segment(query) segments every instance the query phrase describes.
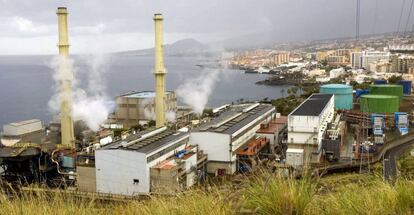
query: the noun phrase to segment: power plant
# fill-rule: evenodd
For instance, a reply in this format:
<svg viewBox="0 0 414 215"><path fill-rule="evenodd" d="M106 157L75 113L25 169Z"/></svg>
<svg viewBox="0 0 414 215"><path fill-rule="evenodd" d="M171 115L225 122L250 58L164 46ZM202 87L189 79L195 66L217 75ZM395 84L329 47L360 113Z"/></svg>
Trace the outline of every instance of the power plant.
<svg viewBox="0 0 414 215"><path fill-rule="evenodd" d="M103 126L96 132L83 128L75 133L72 111L73 87L74 76L69 56L68 13L66 7L59 7L57 11L59 40L59 67L56 72L59 77L60 123L54 123L44 126L41 121L36 119L12 123L4 126L1 139L0 156L1 166L4 170L2 177L8 181L16 181L28 183L39 182L64 187L76 185L77 191L113 195L134 196L181 192L209 177L224 177L234 174L248 174L257 170L264 166L282 171L286 175L310 168L317 174L322 170L355 168L358 164L362 167L371 164L373 159L379 161L386 151L388 138L395 133L390 132L390 127L399 131L398 135L414 138L414 133L409 132L409 114L402 107L411 91L411 82L403 81L398 85L371 85L368 90L357 90L354 97L352 86L343 84L328 84L320 87L320 93L310 93L309 97L299 100L297 107L284 116L277 112L280 107L266 100L228 104L211 110L206 108L202 115L193 116L189 110L185 122L171 123L167 121L167 112L172 111L178 113L177 98L174 91L166 91L166 70L164 64L163 29L163 16L157 12L153 17L155 31L154 58L155 91L129 92L116 98L116 110L107 118L108 127ZM147 110L152 110L152 119L147 119ZM394 142L398 146L407 142ZM294 93L288 98L295 98Z"/></svg>

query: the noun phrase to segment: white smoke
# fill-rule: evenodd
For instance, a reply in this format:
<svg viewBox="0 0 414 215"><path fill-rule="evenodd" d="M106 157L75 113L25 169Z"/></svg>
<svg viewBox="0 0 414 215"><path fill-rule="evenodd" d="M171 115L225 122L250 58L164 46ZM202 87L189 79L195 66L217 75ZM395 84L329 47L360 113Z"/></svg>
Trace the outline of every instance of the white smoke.
<svg viewBox="0 0 414 215"><path fill-rule="evenodd" d="M199 76L194 78L188 79L181 85L177 88L176 92L178 96L185 104L190 106L193 110L199 114L202 114L205 107L217 81L220 73L219 70L213 70L209 71L205 71Z"/></svg>
<svg viewBox="0 0 414 215"><path fill-rule="evenodd" d="M144 118L147 120L155 120L156 117L155 112L153 105L154 101L153 99L143 99L139 104L139 108L142 109L144 114Z"/></svg>
<svg viewBox="0 0 414 215"><path fill-rule="evenodd" d="M176 112L174 111L167 111L166 114L166 119L168 122L172 122L172 123L176 122Z"/></svg>
<svg viewBox="0 0 414 215"><path fill-rule="evenodd" d="M72 99L72 110L73 120L83 120L89 128L94 131L99 130L101 124L105 122L108 116L111 106L109 101L106 96L105 89L106 85L103 76L107 72L109 57L108 55L93 55L95 56L90 56L85 60L86 64L86 71L80 71L74 67L74 61L69 58L56 57L53 61L52 66L55 72L53 76L57 86L57 90L55 94L49 102L49 107L55 112L59 112L60 102L63 99ZM66 96L61 97L59 86L61 82L69 79L74 81L72 83L73 95L66 98ZM86 80L88 92L78 86L79 84L79 80L71 76L71 70L76 76L78 73L87 72L88 74Z"/></svg>

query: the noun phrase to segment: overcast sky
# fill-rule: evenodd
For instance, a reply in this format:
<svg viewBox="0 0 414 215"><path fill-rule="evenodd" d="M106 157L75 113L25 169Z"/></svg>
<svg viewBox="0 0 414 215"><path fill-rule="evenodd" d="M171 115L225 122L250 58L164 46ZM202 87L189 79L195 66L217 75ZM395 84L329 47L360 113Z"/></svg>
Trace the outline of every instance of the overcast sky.
<svg viewBox="0 0 414 215"><path fill-rule="evenodd" d="M186 38L193 38L203 42L208 43L251 34L271 36L275 43L296 40L311 40L355 35L355 16L356 0L168 0L74 0L70 1L58 0L0 0L0 54L57 54L57 24L56 9L59 5L68 7L69 13L69 24L71 53L107 52L148 48L153 46L153 14L159 12L163 13L165 20L165 42L169 43ZM361 34L366 34L396 31L403 0L361 0ZM411 0L406 0L404 13L400 26L405 27ZM407 26L410 31L414 20L414 10Z"/></svg>

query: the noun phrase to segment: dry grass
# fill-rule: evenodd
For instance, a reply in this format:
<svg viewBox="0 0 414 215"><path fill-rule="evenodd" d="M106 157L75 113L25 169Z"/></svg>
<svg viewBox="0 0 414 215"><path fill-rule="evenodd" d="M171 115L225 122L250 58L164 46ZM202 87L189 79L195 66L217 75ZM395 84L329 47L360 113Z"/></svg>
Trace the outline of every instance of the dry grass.
<svg viewBox="0 0 414 215"><path fill-rule="evenodd" d="M284 178L276 175L264 174L253 179L247 180L239 186L243 188L213 188L208 191L197 190L191 191L172 197L153 197L144 201L115 202L99 201L95 199L77 198L62 193L50 194L42 193L18 195L14 194L10 198L0 194L0 214L94 214L157 214L162 215L185 214L238 214L242 211L247 213L262 214L379 214L414 214L414 180L402 179L394 186L390 185L377 176L351 174L332 176L316 181L308 178L300 179Z"/></svg>

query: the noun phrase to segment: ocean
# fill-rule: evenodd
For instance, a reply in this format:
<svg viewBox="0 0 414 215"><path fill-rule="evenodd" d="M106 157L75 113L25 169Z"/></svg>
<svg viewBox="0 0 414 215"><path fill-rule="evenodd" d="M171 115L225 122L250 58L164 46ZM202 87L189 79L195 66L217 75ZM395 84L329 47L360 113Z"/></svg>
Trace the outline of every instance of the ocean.
<svg viewBox="0 0 414 215"><path fill-rule="evenodd" d="M53 113L48 104L55 91L56 87L53 78L52 60L54 56L0 56L0 125L16 121L38 118L47 123L52 119ZM76 86L86 90L94 90L93 87L97 87L111 100L118 95L132 91L145 91L154 90L153 57L145 56L111 55L110 57L98 58L87 56L75 56L75 70ZM252 101L267 98L272 99L282 97L281 89L286 90L290 86L272 86L256 85L255 82L265 79L267 75L259 74L245 74L241 70L220 69L212 87L207 106L213 107L228 103L240 101L240 99ZM194 79L199 79L219 69L207 69L196 65L204 64L210 60L202 57L172 57L168 56L165 60L165 66L168 72L166 78L166 90L174 90ZM92 73L93 68L99 72L94 85L90 84L89 76L95 76L96 72Z"/></svg>

